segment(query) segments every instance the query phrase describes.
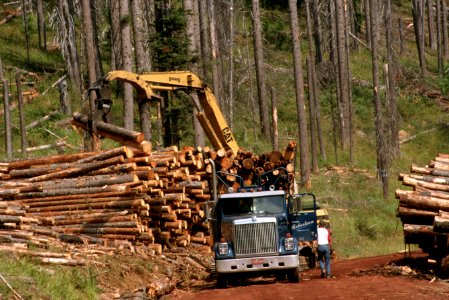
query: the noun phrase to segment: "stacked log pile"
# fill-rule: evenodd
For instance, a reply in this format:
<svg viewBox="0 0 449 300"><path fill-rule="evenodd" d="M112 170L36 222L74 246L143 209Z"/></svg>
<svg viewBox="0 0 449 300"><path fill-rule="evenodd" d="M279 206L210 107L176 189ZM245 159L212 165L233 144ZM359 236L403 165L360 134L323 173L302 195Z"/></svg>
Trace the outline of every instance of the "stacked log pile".
<svg viewBox="0 0 449 300"><path fill-rule="evenodd" d="M233 175L237 175L244 179L243 184L251 184L258 180L263 184L274 184L277 189L288 188L287 181L294 177L292 161L296 144L292 140L283 153L275 151L259 156L241 149L236 155L231 151L215 151L207 147L203 148L186 147L180 151L174 146L148 153L147 149L124 146L105 151L71 154L0 163L0 243L31 245L44 248L49 244L58 241L85 244L111 245L111 241L121 241L144 246L150 252L162 252L163 246L172 250L178 247L194 247L208 252L212 243L209 224L205 218L204 204L211 198L209 186L212 170L209 158L213 160L218 170L222 172L220 183L221 192L226 192L228 186L239 187L242 183ZM281 172L279 179L272 183L269 177ZM282 166L282 170L275 169Z"/></svg>
<svg viewBox="0 0 449 300"><path fill-rule="evenodd" d="M418 244L425 252L432 253L436 244L441 242L447 244L447 239L449 232L449 154L439 154L434 160L430 161L428 166L422 167L415 165L411 165L411 174L400 174L399 178L405 186L413 187L413 190L396 190L396 198L399 199L398 216L401 220L403 224L405 241L408 244Z"/></svg>

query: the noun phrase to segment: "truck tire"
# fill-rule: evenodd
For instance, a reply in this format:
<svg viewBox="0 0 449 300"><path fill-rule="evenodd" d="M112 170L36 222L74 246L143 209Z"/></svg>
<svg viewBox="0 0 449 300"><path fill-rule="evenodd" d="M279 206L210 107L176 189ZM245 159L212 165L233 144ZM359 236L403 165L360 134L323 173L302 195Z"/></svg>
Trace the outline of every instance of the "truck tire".
<svg viewBox="0 0 449 300"><path fill-rule="evenodd" d="M290 282L296 283L300 282L300 271L299 267L296 268L288 271L290 272L287 273L287 277Z"/></svg>
<svg viewBox="0 0 449 300"><path fill-rule="evenodd" d="M276 273L275 276L277 281L284 281L286 278L286 273L284 271L280 271Z"/></svg>
<svg viewBox="0 0 449 300"><path fill-rule="evenodd" d="M217 287L222 288L227 287L228 282L228 278L226 274L218 273L217 274Z"/></svg>

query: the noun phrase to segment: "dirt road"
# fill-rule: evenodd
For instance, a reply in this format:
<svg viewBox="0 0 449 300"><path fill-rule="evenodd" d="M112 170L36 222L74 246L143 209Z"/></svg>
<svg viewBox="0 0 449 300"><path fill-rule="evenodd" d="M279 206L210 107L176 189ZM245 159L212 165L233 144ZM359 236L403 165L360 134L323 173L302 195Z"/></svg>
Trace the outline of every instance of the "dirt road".
<svg viewBox="0 0 449 300"><path fill-rule="evenodd" d="M333 278L327 279L321 279L319 269L309 270L302 273L301 283L278 282L270 278L261 278L246 280L234 286L218 289L211 283L191 287L188 291L175 290L167 299L205 300L216 299L242 300L263 299L277 300L288 299L408 299L449 299L449 283L439 280L426 270L420 269L424 260L422 254L414 253L411 259L404 259L404 254L395 254L383 256L348 260L338 260L332 263Z"/></svg>

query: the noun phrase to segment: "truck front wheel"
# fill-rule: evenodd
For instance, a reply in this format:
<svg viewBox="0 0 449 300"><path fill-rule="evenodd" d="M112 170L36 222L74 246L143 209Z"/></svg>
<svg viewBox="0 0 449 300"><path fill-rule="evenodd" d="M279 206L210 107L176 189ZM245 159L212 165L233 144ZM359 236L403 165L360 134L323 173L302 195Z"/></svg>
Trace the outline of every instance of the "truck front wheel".
<svg viewBox="0 0 449 300"><path fill-rule="evenodd" d="M291 282L293 282L298 283L300 280L300 271L298 266L297 268L290 270L289 271L287 275L288 280Z"/></svg>
<svg viewBox="0 0 449 300"><path fill-rule="evenodd" d="M228 283L228 278L226 274L219 273L215 274L217 275L217 286L220 287L226 287Z"/></svg>

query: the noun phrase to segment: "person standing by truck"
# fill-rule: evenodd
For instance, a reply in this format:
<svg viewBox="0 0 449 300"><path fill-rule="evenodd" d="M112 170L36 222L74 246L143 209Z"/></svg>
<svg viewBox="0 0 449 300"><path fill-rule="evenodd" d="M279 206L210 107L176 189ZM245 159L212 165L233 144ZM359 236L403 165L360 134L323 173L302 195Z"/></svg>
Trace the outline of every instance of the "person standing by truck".
<svg viewBox="0 0 449 300"><path fill-rule="evenodd" d="M318 258L320 266L321 272L321 278L331 278L330 257L330 250L332 245L330 232L325 226L325 222L322 220L320 220L317 233L318 237L317 241L318 245Z"/></svg>

